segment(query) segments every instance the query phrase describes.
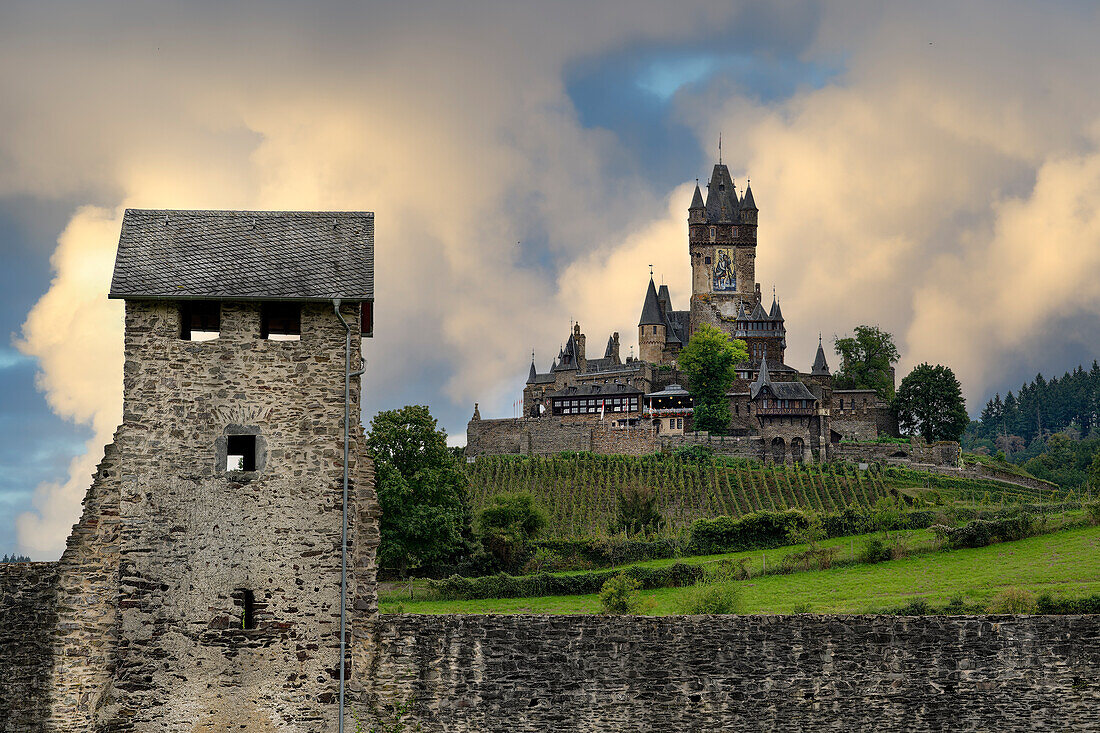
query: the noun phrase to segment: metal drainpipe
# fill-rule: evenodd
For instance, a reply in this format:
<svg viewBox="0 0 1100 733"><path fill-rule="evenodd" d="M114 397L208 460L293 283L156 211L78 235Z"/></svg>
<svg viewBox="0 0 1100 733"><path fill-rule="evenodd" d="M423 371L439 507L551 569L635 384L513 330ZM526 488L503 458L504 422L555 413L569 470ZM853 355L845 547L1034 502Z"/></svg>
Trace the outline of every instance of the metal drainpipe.
<svg viewBox="0 0 1100 733"><path fill-rule="evenodd" d="M344 733L345 687L346 623L347 558L348 515L349 461L350 409L350 380L352 376L362 376L363 371L352 373L351 368L351 326L344 319L340 311L341 299L333 299L334 312L346 330L345 345L344 395L343 458L342 534L341 553L340 631L340 640L339 723L338 727L339 733Z"/></svg>

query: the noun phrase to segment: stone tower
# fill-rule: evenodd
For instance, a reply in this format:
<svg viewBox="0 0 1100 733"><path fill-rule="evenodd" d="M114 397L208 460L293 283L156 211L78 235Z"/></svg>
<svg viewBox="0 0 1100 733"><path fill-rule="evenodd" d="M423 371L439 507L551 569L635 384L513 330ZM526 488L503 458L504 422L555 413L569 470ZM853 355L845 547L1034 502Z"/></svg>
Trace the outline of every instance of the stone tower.
<svg viewBox="0 0 1100 733"><path fill-rule="evenodd" d="M755 279L755 263L757 240L757 208L750 188L746 189L743 198L739 198L727 166L718 162L713 168L705 202L697 184L688 213L689 235L689 252L692 270L691 334L705 322L732 333L734 321L740 308L751 311L760 300L760 291Z"/></svg>
<svg viewBox="0 0 1100 733"><path fill-rule="evenodd" d="M651 275L639 322L639 357L644 361L652 363L662 363L662 353L665 346L667 335L667 326L661 310L655 285Z"/></svg>
<svg viewBox="0 0 1100 733"><path fill-rule="evenodd" d="M116 487L118 497L117 635L113 676L94 713L97 729L147 731L335 731L338 699L346 338L351 344L349 553L347 593L349 660L363 620L374 608L374 551L378 541L372 467L364 455L360 411L361 338L371 332L374 218L369 212L126 211L110 294L125 301L124 421L109 452L111 471L102 470L90 494Z"/></svg>

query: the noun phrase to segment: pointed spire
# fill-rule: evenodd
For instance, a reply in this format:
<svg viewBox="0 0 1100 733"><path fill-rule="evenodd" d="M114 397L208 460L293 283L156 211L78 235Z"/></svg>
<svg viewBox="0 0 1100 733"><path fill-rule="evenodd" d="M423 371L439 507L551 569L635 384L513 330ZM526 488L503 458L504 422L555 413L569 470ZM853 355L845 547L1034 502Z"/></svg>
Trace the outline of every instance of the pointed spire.
<svg viewBox="0 0 1100 733"><path fill-rule="evenodd" d="M775 286L773 284L773 301L770 308L769 313L769 318L775 319L777 314L778 306L778 302L776 298Z"/></svg>
<svg viewBox="0 0 1100 733"><path fill-rule="evenodd" d="M769 319L768 315L764 310L760 301L757 301L750 317L751 320L765 321Z"/></svg>
<svg viewBox="0 0 1100 733"><path fill-rule="evenodd" d="M811 372L811 376L827 376L831 374L828 366L823 348L821 335L819 332L819 344L813 366Z"/></svg>
<svg viewBox="0 0 1100 733"><path fill-rule="evenodd" d="M654 281L651 276L638 326L653 325L664 325L664 320L661 314L661 310Z"/></svg>
<svg viewBox="0 0 1100 733"><path fill-rule="evenodd" d="M758 374L756 379L751 385L750 390L752 399L756 398L762 388L766 386L771 388L771 383L766 360L766 354L761 356L760 364Z"/></svg>
<svg viewBox="0 0 1100 733"><path fill-rule="evenodd" d="M697 179L692 201L689 210L696 210L705 208L700 188Z"/></svg>
<svg viewBox="0 0 1100 733"><path fill-rule="evenodd" d="M537 377L537 370L535 364L535 355L533 350L532 352L532 357L527 384L531 384L535 382Z"/></svg>
<svg viewBox="0 0 1100 733"><path fill-rule="evenodd" d="M739 300L739 304L737 316L737 320L742 321L747 319L748 315L745 310L744 304L744 300Z"/></svg>
<svg viewBox="0 0 1100 733"><path fill-rule="evenodd" d="M748 184L745 190L744 195L740 203L740 208L743 210L747 210L758 211L751 189L751 181L746 180Z"/></svg>

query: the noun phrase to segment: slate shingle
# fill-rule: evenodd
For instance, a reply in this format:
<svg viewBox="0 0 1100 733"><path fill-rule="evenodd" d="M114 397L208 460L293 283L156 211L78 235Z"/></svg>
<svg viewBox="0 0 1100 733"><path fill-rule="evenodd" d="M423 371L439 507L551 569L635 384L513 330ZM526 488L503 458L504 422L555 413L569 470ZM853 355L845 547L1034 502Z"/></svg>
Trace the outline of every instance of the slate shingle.
<svg viewBox="0 0 1100 733"><path fill-rule="evenodd" d="M110 292L111 298L192 298L278 300L373 300L374 215L370 212L284 212L260 211L150 210L128 209L124 216Z"/></svg>

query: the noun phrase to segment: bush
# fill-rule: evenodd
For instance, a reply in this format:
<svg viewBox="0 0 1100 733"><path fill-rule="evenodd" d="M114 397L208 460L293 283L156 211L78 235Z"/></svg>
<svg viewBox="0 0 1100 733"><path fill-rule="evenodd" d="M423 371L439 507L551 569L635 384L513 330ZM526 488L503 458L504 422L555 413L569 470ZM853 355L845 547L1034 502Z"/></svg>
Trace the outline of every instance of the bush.
<svg viewBox="0 0 1100 733"><path fill-rule="evenodd" d="M696 444L682 446L675 449L670 454L679 460L688 461L709 461L714 455L714 451L710 446Z"/></svg>
<svg viewBox="0 0 1100 733"><path fill-rule="evenodd" d="M892 559L892 554L890 546L881 537L872 537L865 542L857 554L858 562L871 564L886 561Z"/></svg>
<svg viewBox="0 0 1100 733"><path fill-rule="evenodd" d="M545 512L537 505L529 494L501 494L493 497L491 503L481 511L478 517L478 534L485 549L498 559L502 567L514 568L528 552L528 545L543 528L547 521Z"/></svg>
<svg viewBox="0 0 1100 733"><path fill-rule="evenodd" d="M785 572L801 570L826 570L831 567L839 548L834 547L826 548L816 548L812 547L804 551L787 553L782 559L780 567Z"/></svg>
<svg viewBox="0 0 1100 733"><path fill-rule="evenodd" d="M1034 535L1041 529L1039 520L1031 513L1020 511L1001 519L975 519L960 527L950 527L943 525L932 525L931 530L951 548L972 548L983 547L997 541L1009 541L1021 539Z"/></svg>
<svg viewBox="0 0 1100 733"><path fill-rule="evenodd" d="M607 580L600 589L599 596L602 612L606 614L622 615L636 612L640 603L637 592L641 586L639 582L625 573L621 573Z"/></svg>
<svg viewBox="0 0 1100 733"><path fill-rule="evenodd" d="M1074 599L1054 598L1047 592L1038 596L1036 603L1036 613L1042 614L1061 615L1094 614L1100 614L1100 594L1096 594L1082 598Z"/></svg>
<svg viewBox="0 0 1100 733"><path fill-rule="evenodd" d="M692 585L704 576L701 566L675 563L662 568L631 567L622 572L614 571L598 571L568 575L553 575L544 572L535 575L515 576L504 573L476 578L468 578L455 575L443 580L428 580L428 586L440 600L467 600L493 598L513 598L559 595L583 595L597 593L609 579L623 574L639 582L641 588L646 589L669 587L682 587Z"/></svg>
<svg viewBox="0 0 1100 733"><path fill-rule="evenodd" d="M553 572L567 569L561 557L552 550L544 547L538 547L534 552L525 562L523 568L523 574L536 574L540 572Z"/></svg>
<svg viewBox="0 0 1100 733"><path fill-rule="evenodd" d="M691 554L712 554L724 552L734 552L751 549L762 549L779 547L787 544L791 530L804 529L809 524L806 516L802 511L790 509L783 511L760 511L744 515L736 519L726 516L696 520L690 525L687 551Z"/></svg>
<svg viewBox="0 0 1100 733"><path fill-rule="evenodd" d="M988 607L988 612L995 614L1035 614L1038 606L1036 596L1028 590L1015 588L1006 588L994 596Z"/></svg>
<svg viewBox="0 0 1100 733"><path fill-rule="evenodd" d="M616 504L616 518L609 529L614 533L623 532L629 535L645 534L659 528L662 518L658 509L656 495L649 486L628 486L619 493Z"/></svg>
<svg viewBox="0 0 1100 733"><path fill-rule="evenodd" d="M792 610L792 614L808 614L813 612L810 604L806 602L802 602L795 605Z"/></svg>
<svg viewBox="0 0 1100 733"><path fill-rule="evenodd" d="M622 539L572 539L538 540L531 545L535 552L544 549L551 551L561 558L561 570L579 570L612 567L645 560L664 559L676 557L682 552L681 542L670 538L660 540Z"/></svg>
<svg viewBox="0 0 1100 733"><path fill-rule="evenodd" d="M748 566L751 562L751 558L743 558L736 560L729 558L725 558L704 569L706 579L710 582L723 582L746 579L750 577L750 570Z"/></svg>
<svg viewBox="0 0 1100 733"><path fill-rule="evenodd" d="M1096 500L1085 505L1086 514L1090 523L1094 525L1100 525L1100 500Z"/></svg>
<svg viewBox="0 0 1100 733"><path fill-rule="evenodd" d="M722 615L736 613L740 607L740 596L736 587L728 583L715 584L702 582L695 585L684 597L680 604L681 613L688 615Z"/></svg>

